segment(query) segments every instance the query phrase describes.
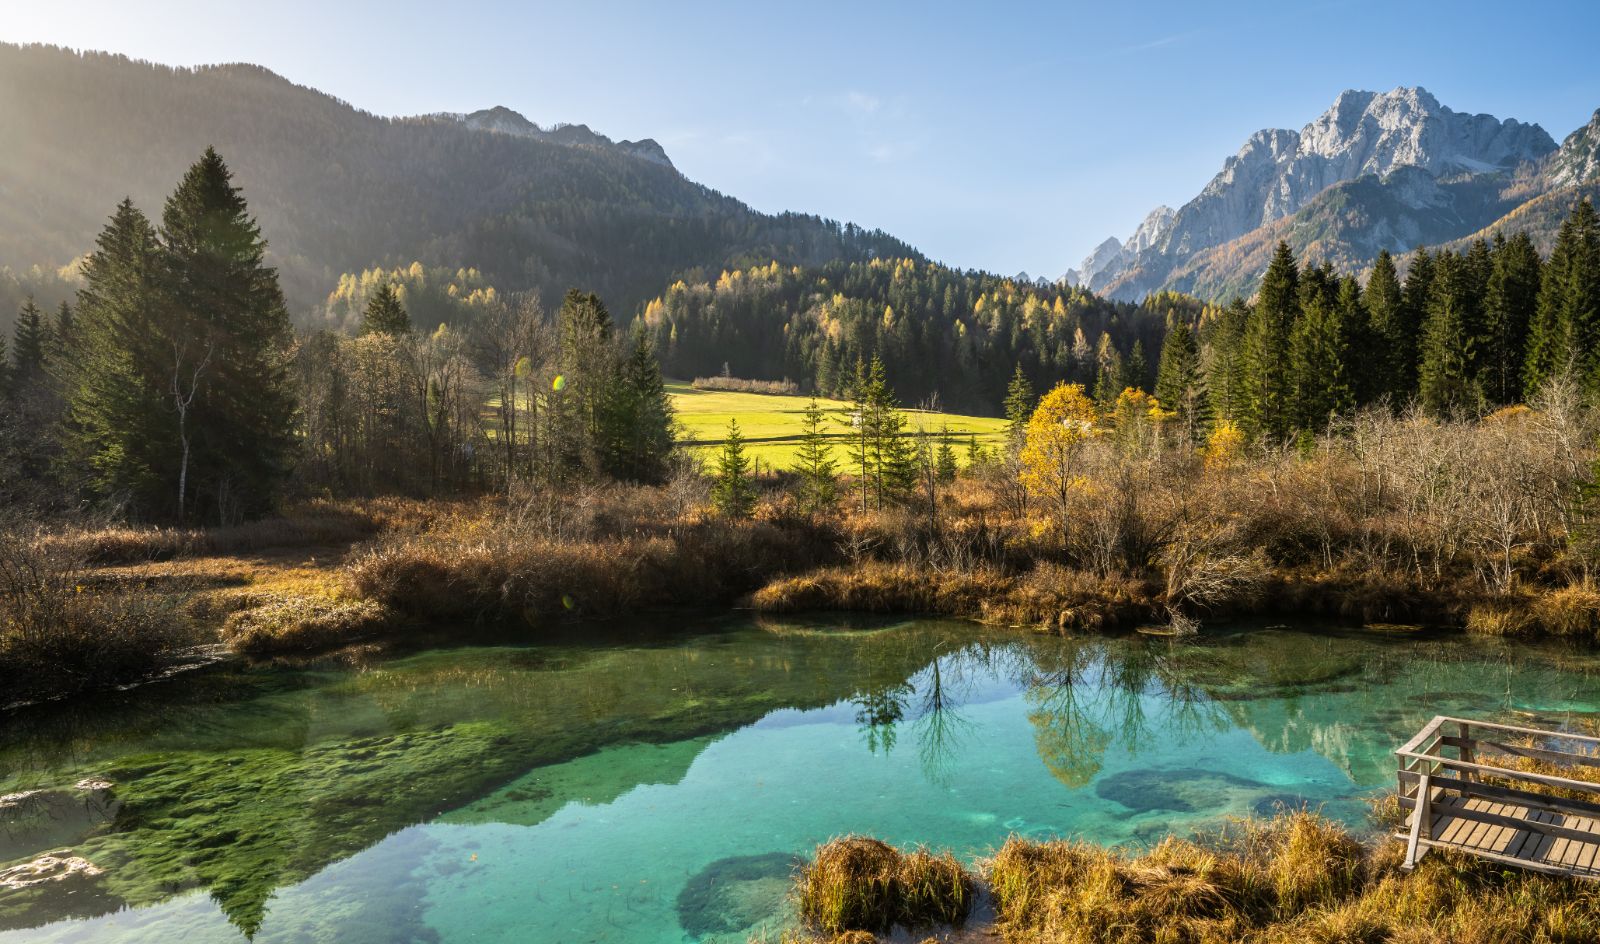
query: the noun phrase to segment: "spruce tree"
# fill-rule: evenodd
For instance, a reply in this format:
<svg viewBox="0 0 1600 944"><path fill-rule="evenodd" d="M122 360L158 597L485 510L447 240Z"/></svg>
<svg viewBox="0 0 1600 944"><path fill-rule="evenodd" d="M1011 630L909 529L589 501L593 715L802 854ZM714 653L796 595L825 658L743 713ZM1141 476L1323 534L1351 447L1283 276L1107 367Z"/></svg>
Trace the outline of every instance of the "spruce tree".
<svg viewBox="0 0 1600 944"><path fill-rule="evenodd" d="M1518 402L1522 397L1523 361L1529 330L1537 304L1542 263L1531 239L1523 232L1508 240L1497 234L1483 306L1485 350L1483 360L1483 385L1485 393L1494 403L1502 405Z"/></svg>
<svg viewBox="0 0 1600 944"><path fill-rule="evenodd" d="M413 328L410 317L393 283L385 282L370 297L363 311L359 333L363 335L377 333L398 336L410 334Z"/></svg>
<svg viewBox="0 0 1600 944"><path fill-rule="evenodd" d="M1129 389L1144 390L1148 381L1148 366L1144 350L1142 339L1136 339L1124 364L1120 384L1123 389Z"/></svg>
<svg viewBox="0 0 1600 944"><path fill-rule="evenodd" d="M176 439L165 391L170 354L165 349L166 304L162 291L160 244L150 221L128 200L124 200L107 223L82 269L83 286L78 295L77 319L78 351L67 377L67 476L97 498L129 503L136 514L156 515L171 507L167 476Z"/></svg>
<svg viewBox="0 0 1600 944"><path fill-rule="evenodd" d="M552 403L558 409L557 448L568 462L578 462L591 470L599 470L604 462L607 408L617 374L611 315L598 295L573 289L567 292L556 319L557 349L557 372L563 387Z"/></svg>
<svg viewBox="0 0 1600 944"><path fill-rule="evenodd" d="M1206 417L1207 399L1200 370L1198 344L1190 326L1174 320L1169 325L1160 356L1154 397L1167 409L1176 413L1178 423L1187 443L1191 445L1199 440Z"/></svg>
<svg viewBox="0 0 1600 944"><path fill-rule="evenodd" d="M949 484L956 479L958 471L958 465L949 429L945 425L940 431L940 444L936 453L935 462L935 473L937 481L942 484Z"/></svg>
<svg viewBox="0 0 1600 944"><path fill-rule="evenodd" d="M1419 370L1419 399L1425 409L1434 414L1447 416L1478 409L1482 402L1482 391L1478 384L1477 367L1480 343L1474 317L1471 262L1468 258L1446 251L1434 257L1427 321L1423 329L1422 358Z"/></svg>
<svg viewBox="0 0 1600 944"><path fill-rule="evenodd" d="M1291 414L1292 375L1289 360L1290 335L1298 315L1298 268L1287 243L1279 242L1264 278L1258 298L1245 329L1244 352L1246 381L1245 416L1247 428L1252 435L1274 441L1286 439L1294 423Z"/></svg>
<svg viewBox="0 0 1600 944"><path fill-rule="evenodd" d="M1354 404L1354 393L1348 372L1350 360L1348 340L1336 297L1330 302L1329 293L1320 289L1303 295L1306 307L1291 331L1289 362L1291 375L1290 412L1294 430L1319 434L1326 429L1331 418L1348 411Z"/></svg>
<svg viewBox="0 0 1600 944"><path fill-rule="evenodd" d="M1032 413L1035 403L1032 386L1023 370L1019 362L1014 368L1013 376L1007 388L1007 392L1004 402L1004 414L1007 420L1007 434L1010 441L1015 444L1020 444L1024 435L1027 422Z"/></svg>
<svg viewBox="0 0 1600 944"><path fill-rule="evenodd" d="M1241 299L1236 297L1223 311L1210 335L1210 352L1206 382L1211 415L1214 419L1238 425L1244 422L1248 390L1244 340L1246 328L1250 318L1250 307Z"/></svg>
<svg viewBox="0 0 1600 944"><path fill-rule="evenodd" d="M1394 361L1397 366L1394 404L1398 409L1418 396L1418 375L1423 326L1428 317L1434 268L1433 258L1426 250L1419 248L1414 255L1403 286L1397 331L1394 336Z"/></svg>
<svg viewBox="0 0 1600 944"><path fill-rule="evenodd" d="M832 509L837 499L838 467L826 434L826 413L814 395L802 415L802 432L793 472L799 480L801 505L809 512L814 514Z"/></svg>
<svg viewBox="0 0 1600 944"><path fill-rule="evenodd" d="M171 307L166 339L168 359L162 385L178 424L179 450L162 466L173 496L167 510L181 519L197 508L223 521L267 511L288 469L293 447L294 395L289 383L288 345L291 338L288 314L275 269L264 263L266 244L227 166L215 150L210 148L188 171L164 207L161 226L164 292Z"/></svg>
<svg viewBox="0 0 1600 944"><path fill-rule="evenodd" d="M40 310L30 295L21 307L14 329L12 348L12 366L11 377L15 388L19 395L24 391L24 387L36 383L44 371L47 348L49 344L48 332Z"/></svg>
<svg viewBox="0 0 1600 944"><path fill-rule="evenodd" d="M1600 305L1600 227L1592 204L1585 198L1578 203L1560 229L1555 246L1543 268L1533 325L1530 330L1524 373L1524 392L1531 394L1548 379L1569 368L1574 369L1586 394L1600 393Z"/></svg>
<svg viewBox="0 0 1600 944"><path fill-rule="evenodd" d="M744 453L744 441L737 420L730 420L724 444L718 459L711 496L715 509L724 517L742 519L750 517L755 507L756 495L750 474L749 463Z"/></svg>
<svg viewBox="0 0 1600 944"><path fill-rule="evenodd" d="M1402 290L1391 255L1387 250L1381 250L1375 262L1362 299L1367 314L1366 343L1362 348L1368 364L1363 400L1368 403L1387 398L1393 407L1401 404L1409 397L1404 335L1406 331Z"/></svg>
<svg viewBox="0 0 1600 944"><path fill-rule="evenodd" d="M641 322L635 328L628 356L620 363L618 376L606 385L607 406L603 427L605 441L602 448L608 472L617 478L641 483L657 483L666 479L673 443L673 409L649 335Z"/></svg>

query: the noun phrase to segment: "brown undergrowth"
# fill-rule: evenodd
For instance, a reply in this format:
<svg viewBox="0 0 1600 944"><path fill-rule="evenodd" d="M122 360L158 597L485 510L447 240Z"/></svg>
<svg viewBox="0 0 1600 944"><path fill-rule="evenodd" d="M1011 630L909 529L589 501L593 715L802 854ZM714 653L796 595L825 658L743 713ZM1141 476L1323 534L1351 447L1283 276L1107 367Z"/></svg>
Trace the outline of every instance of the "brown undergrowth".
<svg viewBox="0 0 1600 944"><path fill-rule="evenodd" d="M1396 841L1365 847L1340 826L1306 811L1293 811L1269 819L1238 821L1217 834L1190 840L1170 838L1139 854L1075 842L1009 840L993 858L980 865L973 880L993 897L996 932L1013 944L1144 944L1151 941L1178 944L1323 944L1371 942L1498 944L1600 940L1600 898L1586 882L1501 870L1464 856L1434 852L1412 873L1399 869L1404 850ZM889 856L880 850L858 869L840 869L839 861L850 861L836 843L824 846L796 883L801 910L824 940L842 930L877 932L893 923L894 910L876 889L880 873L872 864ZM816 919L817 908L830 902L849 902L853 908L822 908L825 915L850 915L850 920L826 925Z"/></svg>

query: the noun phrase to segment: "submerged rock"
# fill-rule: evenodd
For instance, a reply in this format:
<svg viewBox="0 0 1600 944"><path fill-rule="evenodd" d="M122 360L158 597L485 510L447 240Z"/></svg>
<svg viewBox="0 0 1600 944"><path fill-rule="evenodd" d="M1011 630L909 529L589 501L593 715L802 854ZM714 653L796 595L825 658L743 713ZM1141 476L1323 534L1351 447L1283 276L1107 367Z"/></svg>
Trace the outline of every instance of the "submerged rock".
<svg viewBox="0 0 1600 944"><path fill-rule="evenodd" d="M80 856L72 855L70 850L58 850L38 857L28 862L0 870L0 888L16 890L25 889L46 883L91 878L102 874L103 870Z"/></svg>
<svg viewBox="0 0 1600 944"><path fill-rule="evenodd" d="M1137 813L1160 812L1194 812L1225 807L1230 793L1259 791L1267 788L1266 784L1227 773L1196 768L1138 768L1103 777L1095 784L1095 794L1101 798L1117 803Z"/></svg>
<svg viewBox="0 0 1600 944"><path fill-rule="evenodd" d="M0 863L36 854L43 850L77 844L115 819L122 804L112 795L112 783L102 779L86 778L70 787L40 789L0 795Z"/></svg>
<svg viewBox="0 0 1600 944"><path fill-rule="evenodd" d="M803 862L801 857L788 853L774 852L760 855L731 857L714 861L690 878L678 897L676 905L680 925L690 934L698 937L744 931L769 920L782 909L792 883L795 871Z"/></svg>

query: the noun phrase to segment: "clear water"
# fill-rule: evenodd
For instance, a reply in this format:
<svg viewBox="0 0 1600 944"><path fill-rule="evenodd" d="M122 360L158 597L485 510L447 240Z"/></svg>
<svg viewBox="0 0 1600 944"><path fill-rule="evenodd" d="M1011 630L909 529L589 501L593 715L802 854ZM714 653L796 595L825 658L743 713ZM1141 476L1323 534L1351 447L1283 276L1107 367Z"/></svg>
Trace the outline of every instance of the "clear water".
<svg viewBox="0 0 1600 944"><path fill-rule="evenodd" d="M228 666L108 698L0 715L0 794L41 791L0 803L0 868L66 849L103 871L0 892L0 944L47 941L469 942L741 942L791 921L784 894L795 857L835 834L858 832L980 856L1013 834L1135 845L1282 804L1306 803L1361 827L1367 796L1393 782L1391 749L1436 712L1562 724L1600 710L1600 656L1558 648L1320 628L1254 628L1183 641L1158 638L1071 641L932 620L856 625L825 619L778 622L722 618L648 633L624 626L539 645L456 644L408 652L365 651L307 664ZM110 782L98 791L75 787L85 777Z"/></svg>

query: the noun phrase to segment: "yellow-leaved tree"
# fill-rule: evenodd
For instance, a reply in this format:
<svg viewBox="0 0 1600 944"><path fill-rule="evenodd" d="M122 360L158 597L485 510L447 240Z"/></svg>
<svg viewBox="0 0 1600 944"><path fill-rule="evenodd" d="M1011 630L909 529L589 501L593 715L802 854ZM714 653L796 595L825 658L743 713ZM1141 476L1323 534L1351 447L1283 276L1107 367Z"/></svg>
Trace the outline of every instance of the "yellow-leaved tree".
<svg viewBox="0 0 1600 944"><path fill-rule="evenodd" d="M1059 384L1043 397L1028 422L1021 457L1021 482L1028 495L1048 514L1064 537L1066 533L1072 502L1085 483L1080 467L1081 445L1092 436L1097 415L1094 405L1080 384Z"/></svg>

